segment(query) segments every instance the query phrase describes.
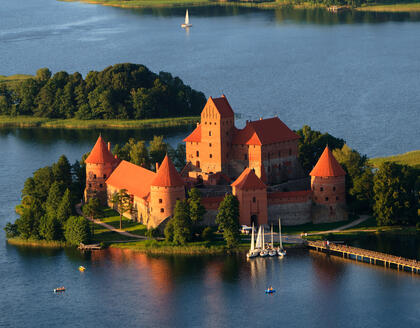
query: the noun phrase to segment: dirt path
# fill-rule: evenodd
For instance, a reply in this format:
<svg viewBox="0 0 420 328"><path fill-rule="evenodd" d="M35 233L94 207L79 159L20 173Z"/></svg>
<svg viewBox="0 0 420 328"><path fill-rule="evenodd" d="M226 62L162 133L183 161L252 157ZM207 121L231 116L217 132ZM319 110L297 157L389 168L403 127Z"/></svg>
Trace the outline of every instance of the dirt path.
<svg viewBox="0 0 420 328"><path fill-rule="evenodd" d="M149 239L148 237L136 235L116 228L99 220L93 220L83 215L83 213L81 209L81 205L80 203L76 205L76 211L79 215L84 217L90 221L95 223L96 224L100 225L109 230L117 233L124 236L139 239L144 240Z"/></svg>
<svg viewBox="0 0 420 328"><path fill-rule="evenodd" d="M309 233L306 235L318 235L330 233L339 232L353 227L367 220L370 216L366 215L362 215L359 219L353 221L347 224L342 226L335 229L324 231Z"/></svg>

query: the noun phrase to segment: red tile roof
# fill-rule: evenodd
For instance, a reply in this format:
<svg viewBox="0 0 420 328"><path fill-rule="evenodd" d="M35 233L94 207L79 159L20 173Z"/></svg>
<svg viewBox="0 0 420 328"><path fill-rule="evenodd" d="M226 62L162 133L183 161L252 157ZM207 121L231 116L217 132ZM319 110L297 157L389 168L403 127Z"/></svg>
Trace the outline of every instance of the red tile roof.
<svg viewBox="0 0 420 328"><path fill-rule="evenodd" d="M330 150L327 146L324 150L317 163L313 169L310 173L310 176L316 176L323 177L332 176L337 177L346 175L346 173L337 161Z"/></svg>
<svg viewBox="0 0 420 328"><path fill-rule="evenodd" d="M199 124L190 135L183 140L185 142L201 142L201 124Z"/></svg>
<svg viewBox="0 0 420 328"><path fill-rule="evenodd" d="M265 119L261 119L257 121L248 122L244 129L237 130L233 138L232 144L264 145L293 140L299 139L299 136L290 129L279 118L275 117L273 118Z"/></svg>
<svg viewBox="0 0 420 328"><path fill-rule="evenodd" d="M249 168L246 168L241 174L230 186L235 187L241 189L265 189L266 185L258 178L254 171Z"/></svg>
<svg viewBox="0 0 420 328"><path fill-rule="evenodd" d="M160 166L156 175L152 182L153 187L154 186L167 187L184 186L184 181L176 169L174 165L167 155L166 155Z"/></svg>
<svg viewBox="0 0 420 328"><path fill-rule="evenodd" d="M209 97L208 103L211 100L218 111L222 118L223 117L233 117L234 115L234 113L225 95L221 95L223 96L219 98L215 98Z"/></svg>
<svg viewBox="0 0 420 328"><path fill-rule="evenodd" d="M106 184L118 189L126 189L128 193L142 198L146 198L150 192L150 188L152 181L155 177L156 173L139 166L123 160L112 173L106 181Z"/></svg>
<svg viewBox="0 0 420 328"><path fill-rule="evenodd" d="M107 145L106 144L103 140L101 136L100 135L95 144L88 157L86 158L85 163L96 164L113 163L117 160L108 149Z"/></svg>

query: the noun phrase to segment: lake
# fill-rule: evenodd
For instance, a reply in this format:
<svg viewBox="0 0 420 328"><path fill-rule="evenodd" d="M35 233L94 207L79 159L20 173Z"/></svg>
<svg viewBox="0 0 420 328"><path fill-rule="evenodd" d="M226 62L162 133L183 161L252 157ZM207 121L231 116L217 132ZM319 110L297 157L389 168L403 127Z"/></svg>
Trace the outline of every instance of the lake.
<svg viewBox="0 0 420 328"><path fill-rule="evenodd" d="M277 115L295 130L305 124L346 139L351 146L370 156L395 154L419 148L419 122L420 18L415 14L377 14L347 13L334 16L323 11L259 10L240 8L189 8L193 28L187 33L179 28L185 9L130 10L48 0L15 0L4 3L0 12L0 74L33 73L40 67L86 73L119 62L144 63L152 69L170 71L208 96L225 93L238 115L239 126L247 119ZM420 276L377 267L297 249L290 251L285 259L259 259L247 262L243 256L184 257L180 256L158 257L112 249L85 255L71 249L59 250L26 248L6 245L4 233L0 232L0 327L117 327L237 327L285 326L290 327L418 327L420 323ZM72 163L92 147L99 133L114 143L124 143L130 136L148 140L155 134L163 134L173 146L189 133L188 129L147 131L119 130L0 129L0 227L15 219L14 207L18 204L24 181L38 168L52 163L65 153ZM389 238L378 236L356 241L357 246L393 252L400 256L420 259L420 238L401 236ZM263 291L269 284L278 290L275 295L266 296ZM52 289L62 285L67 287L65 294L53 295ZM83 264L88 270L82 274L76 269Z"/></svg>

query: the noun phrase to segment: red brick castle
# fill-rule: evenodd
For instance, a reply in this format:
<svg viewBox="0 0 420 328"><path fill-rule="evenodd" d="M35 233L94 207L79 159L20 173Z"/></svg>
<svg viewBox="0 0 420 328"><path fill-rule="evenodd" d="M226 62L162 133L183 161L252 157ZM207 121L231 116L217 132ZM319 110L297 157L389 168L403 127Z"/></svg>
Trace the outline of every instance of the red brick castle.
<svg viewBox="0 0 420 328"><path fill-rule="evenodd" d="M284 225L295 225L310 222L328 222L346 219L345 200L345 173L327 146L310 174L311 178L303 176L297 157L299 136L291 130L277 117L246 122L244 129L235 128L234 113L224 94L221 98L209 98L201 114L201 121L190 135L185 140L187 165L179 173L167 155L155 172L114 157L110 150L110 144L106 144L100 136L86 161L86 180L85 199L96 197L112 206L110 199L115 192L124 189L132 196L133 210L129 215L134 219L151 227L162 226L173 213L176 201L186 198L186 189L199 185L202 193L202 203L206 207L205 224L214 224L218 206L226 193L230 192L238 198L240 205L240 224L265 224L277 221L280 216Z"/></svg>

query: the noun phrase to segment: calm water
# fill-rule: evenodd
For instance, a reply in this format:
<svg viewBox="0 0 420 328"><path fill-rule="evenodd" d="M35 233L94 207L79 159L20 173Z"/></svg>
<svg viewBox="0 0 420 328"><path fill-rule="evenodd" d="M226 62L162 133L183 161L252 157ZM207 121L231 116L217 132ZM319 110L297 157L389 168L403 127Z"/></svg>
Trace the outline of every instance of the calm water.
<svg viewBox="0 0 420 328"><path fill-rule="evenodd" d="M241 121L277 115L292 128L297 129L306 124L346 139L351 146L370 156L390 155L420 148L419 114L420 110L420 14L382 14L344 13L339 15L329 14L324 11L257 10L242 8L190 8L190 16L194 27L187 33L179 27L185 13L184 9L130 10L77 3L60 2L53 0L15 0L5 1L0 12L0 74L33 73L40 67L49 67L55 72L61 70L87 72L93 69L100 70L109 65L120 62L144 63L154 71L165 70L179 76L194 88L204 91L207 96L227 95L235 111L241 115Z"/></svg>
<svg viewBox="0 0 420 328"><path fill-rule="evenodd" d="M53 71L64 70L85 72L119 62L144 63L154 70L165 70L181 76L186 82L210 95L226 93L242 121L246 119L277 114L293 129L306 123L347 139L350 145L372 156L392 154L419 148L419 134L420 18L415 15L348 14L335 16L319 11L259 11L234 8L189 9L194 28L187 34L178 27L184 16L184 9L136 11L46 0L15 0L4 3L0 12L0 74L33 73L40 67L49 66ZM8 246L0 232L0 327L117 327L207 327L284 325L290 327L418 327L420 323L420 277L299 250L290 251L284 260L272 259L247 262L241 257L151 257L113 249L84 256L73 250L40 250ZM14 207L19 201L24 180L38 168L52 163L64 152L72 163L92 147L100 130L73 131L54 129L1 129L0 134L0 227L15 219ZM358 246L393 252L401 256L420 259L420 241L418 237L391 238L374 237L356 242ZM132 137L148 139L154 134L165 134L174 146L188 131L101 131L106 139L121 143ZM61 284L69 288L65 294L55 295L50 291ZM278 290L277 295L267 296L262 291L271 284ZM89 269L81 275L76 268L82 264Z"/></svg>

